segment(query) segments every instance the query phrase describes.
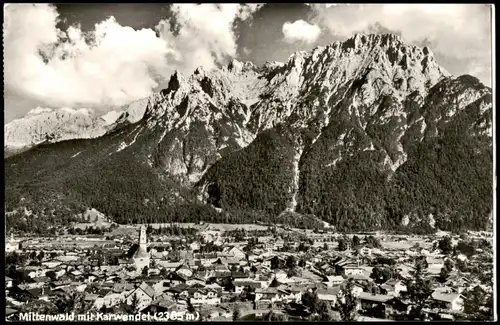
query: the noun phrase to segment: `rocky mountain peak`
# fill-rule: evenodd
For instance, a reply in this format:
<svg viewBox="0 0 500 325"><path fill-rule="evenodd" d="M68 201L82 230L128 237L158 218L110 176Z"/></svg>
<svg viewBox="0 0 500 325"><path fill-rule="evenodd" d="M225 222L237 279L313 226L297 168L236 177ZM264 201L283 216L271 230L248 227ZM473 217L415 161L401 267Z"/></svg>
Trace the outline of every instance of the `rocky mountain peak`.
<svg viewBox="0 0 500 325"><path fill-rule="evenodd" d="M187 86L187 81L183 74L177 70L175 70L173 74L171 76L169 80L167 88L160 91L160 94L164 97L173 92L177 91L181 88L186 88ZM195 72L196 73L200 73L200 72L198 67Z"/></svg>
<svg viewBox="0 0 500 325"><path fill-rule="evenodd" d="M11 150L19 150L31 147L38 144L46 142L55 142L77 138L95 138L104 135L109 128L112 121L100 118L93 110L83 108L76 110L69 108L64 108L56 109L37 107L29 112L25 117L12 121L4 126L4 149Z"/></svg>
<svg viewBox="0 0 500 325"><path fill-rule="evenodd" d="M245 72L254 71L256 70L256 66L252 62L248 61L243 62L239 61L236 59L232 59L230 63L227 66L227 70L235 74Z"/></svg>

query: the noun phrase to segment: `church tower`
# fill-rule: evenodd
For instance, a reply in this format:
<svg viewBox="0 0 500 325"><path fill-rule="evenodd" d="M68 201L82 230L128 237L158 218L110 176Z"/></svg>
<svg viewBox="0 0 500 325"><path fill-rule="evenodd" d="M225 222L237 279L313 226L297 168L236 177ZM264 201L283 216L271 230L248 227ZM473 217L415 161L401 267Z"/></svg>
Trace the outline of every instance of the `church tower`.
<svg viewBox="0 0 500 325"><path fill-rule="evenodd" d="M139 245L143 247L144 248L146 248L147 243L147 239L146 228L143 224L140 228L139 232Z"/></svg>
<svg viewBox="0 0 500 325"><path fill-rule="evenodd" d="M147 250L147 235L146 230L147 230L146 226L142 225L141 226L139 232L139 244L137 249L133 255L133 257L137 270L138 274L142 271L145 266L149 266L150 258L150 256Z"/></svg>

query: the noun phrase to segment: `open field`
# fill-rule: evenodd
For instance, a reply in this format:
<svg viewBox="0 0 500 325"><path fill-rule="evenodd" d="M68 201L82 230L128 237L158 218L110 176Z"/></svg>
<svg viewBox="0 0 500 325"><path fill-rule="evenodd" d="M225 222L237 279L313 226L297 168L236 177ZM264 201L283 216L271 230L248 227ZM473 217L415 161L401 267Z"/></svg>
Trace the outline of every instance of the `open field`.
<svg viewBox="0 0 500 325"><path fill-rule="evenodd" d="M211 223L205 223L201 224L195 223L175 223L174 221L173 225L184 228L196 228L202 230L225 231L229 231L237 229L254 230L264 230L268 229L268 226L261 225L255 224L233 224ZM169 227L172 223L152 223L151 226L156 229L162 227ZM136 228L140 227L140 224L134 225Z"/></svg>

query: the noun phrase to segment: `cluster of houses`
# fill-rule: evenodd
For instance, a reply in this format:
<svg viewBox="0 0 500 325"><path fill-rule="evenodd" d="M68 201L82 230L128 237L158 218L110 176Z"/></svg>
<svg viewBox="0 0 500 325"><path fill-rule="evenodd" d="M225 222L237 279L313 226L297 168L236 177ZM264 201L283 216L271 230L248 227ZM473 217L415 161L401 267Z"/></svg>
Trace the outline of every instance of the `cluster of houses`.
<svg viewBox="0 0 500 325"><path fill-rule="evenodd" d="M316 293L319 300L326 301L334 307L347 279L354 279L353 293L359 298L358 310L362 313L369 312L379 318L387 318L408 313L410 306L401 295L406 289L403 281L411 276L411 250L406 254L396 251L361 247L356 255L349 251L322 250L321 245L313 245L314 255L306 252L294 253L276 251L284 245L273 238L259 238L259 244L249 250L245 249L247 242L228 242L221 238L220 233L203 233L206 241L210 241L223 248L218 252L200 253L200 242L194 242L173 261L167 251L161 252L147 242L146 227L140 227L138 244L128 257L119 259L118 265L106 265L74 251L79 249L83 251L95 246L73 246L71 251L62 249L55 258L48 254L40 266L22 266L31 280L16 284L6 276L8 311L12 315L27 301L39 299L51 302L61 293L74 291L83 293L86 302L96 310L112 310L125 306L133 306L134 310L144 312L174 311L181 315L196 311L206 320L229 320L237 307L242 313L260 314L272 310L282 310L292 303L301 304L303 295L308 292ZM463 290L472 285L466 275L455 272L450 275L448 281L436 287L432 295L435 307L443 317L449 317L463 308ZM374 266L367 263L377 256L391 257L398 263L393 267L398 276L376 286L370 277ZM444 264L443 255L429 253L427 257L429 276L437 275ZM291 275L288 271L291 255L298 271ZM333 243L329 237L325 242ZM116 249L116 245L108 249Z"/></svg>

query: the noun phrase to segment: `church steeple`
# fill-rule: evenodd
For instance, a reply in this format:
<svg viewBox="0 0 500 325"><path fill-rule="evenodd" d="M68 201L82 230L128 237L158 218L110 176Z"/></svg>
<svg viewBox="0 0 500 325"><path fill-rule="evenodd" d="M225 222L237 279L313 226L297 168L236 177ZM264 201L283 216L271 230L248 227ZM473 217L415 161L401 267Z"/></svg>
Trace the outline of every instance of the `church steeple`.
<svg viewBox="0 0 500 325"><path fill-rule="evenodd" d="M143 224L140 228L139 239L139 245L145 247L147 243L147 239L146 228Z"/></svg>

